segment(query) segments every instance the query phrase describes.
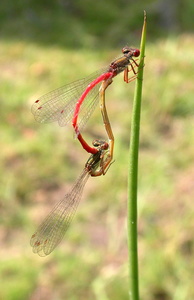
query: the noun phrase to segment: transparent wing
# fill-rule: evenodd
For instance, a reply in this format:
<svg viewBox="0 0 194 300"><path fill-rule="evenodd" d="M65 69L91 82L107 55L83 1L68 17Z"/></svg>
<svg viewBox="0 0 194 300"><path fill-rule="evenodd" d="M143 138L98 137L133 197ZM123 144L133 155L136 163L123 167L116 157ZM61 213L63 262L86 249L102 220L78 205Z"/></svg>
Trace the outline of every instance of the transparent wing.
<svg viewBox="0 0 194 300"><path fill-rule="evenodd" d="M84 169L80 176L75 183L73 187L69 193L65 195L64 199L56 204L53 209L38 228L36 232L32 235L30 243L33 249L33 252L41 256L45 256L51 253L55 248L61 241L70 225L80 201L83 189L90 175L86 169Z"/></svg>
<svg viewBox="0 0 194 300"><path fill-rule="evenodd" d="M81 96L84 91L91 82L100 75L108 69L104 68L92 74L86 78L73 82L50 92L44 95L34 102L31 110L36 120L41 123L47 123L51 122L58 121L60 126L65 126L72 121L73 116L76 103ZM99 83L89 92L80 108L78 124L80 130L84 126L94 110L98 102L98 98L100 83Z"/></svg>

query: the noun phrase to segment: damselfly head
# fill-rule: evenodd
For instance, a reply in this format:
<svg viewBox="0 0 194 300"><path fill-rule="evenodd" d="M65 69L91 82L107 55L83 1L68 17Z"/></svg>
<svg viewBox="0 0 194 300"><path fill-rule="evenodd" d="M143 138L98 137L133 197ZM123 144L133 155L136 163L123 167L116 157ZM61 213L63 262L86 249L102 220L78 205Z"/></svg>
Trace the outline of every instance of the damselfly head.
<svg viewBox="0 0 194 300"><path fill-rule="evenodd" d="M133 57L131 56L138 57L140 54L140 50L135 48L131 48L127 46L125 46L122 50L122 54L123 52L124 56L128 57L130 56Z"/></svg>
<svg viewBox="0 0 194 300"><path fill-rule="evenodd" d="M108 143L106 141L97 139L92 142L92 143L94 147L99 148L99 150L107 150L109 147Z"/></svg>

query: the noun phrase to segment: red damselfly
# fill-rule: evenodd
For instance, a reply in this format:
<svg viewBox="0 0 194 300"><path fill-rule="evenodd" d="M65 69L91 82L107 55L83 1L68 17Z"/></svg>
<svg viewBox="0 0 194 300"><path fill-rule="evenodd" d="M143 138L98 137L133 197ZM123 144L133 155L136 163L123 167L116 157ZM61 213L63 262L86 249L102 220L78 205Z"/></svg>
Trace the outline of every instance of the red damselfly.
<svg viewBox="0 0 194 300"><path fill-rule="evenodd" d="M58 121L60 126L64 126L71 122L74 128L76 135L82 146L86 151L92 154L97 153L98 150L94 147L90 147L81 134L81 130L84 126L94 110L98 102L98 96L101 95L101 109L106 130L112 145L109 152L113 151L114 138L112 132L112 131L106 110L105 101L105 90L112 82L112 80L115 76L124 71L124 81L128 83L136 78L137 73L135 69L138 65L134 57L138 57L140 54L140 50L126 46L122 50L123 56L114 60L110 65L94 73L88 77L66 85L48 93L36 100L32 107L32 112L38 122L43 123ZM133 74L129 79L128 77L128 72L132 70Z"/></svg>

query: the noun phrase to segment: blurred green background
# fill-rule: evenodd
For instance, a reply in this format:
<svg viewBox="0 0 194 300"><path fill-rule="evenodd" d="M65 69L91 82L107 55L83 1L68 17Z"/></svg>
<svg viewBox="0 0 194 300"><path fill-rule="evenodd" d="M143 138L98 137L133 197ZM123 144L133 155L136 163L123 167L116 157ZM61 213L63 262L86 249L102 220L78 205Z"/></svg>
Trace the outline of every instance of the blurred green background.
<svg viewBox="0 0 194 300"><path fill-rule="evenodd" d="M54 124L43 125L36 123L30 110L33 103L39 96L64 84L88 75L111 61L121 53L121 48L126 45L139 47L143 15L143 10L147 10L148 28L143 97L139 170L139 263L141 300L194 300L193 278L194 270L194 210L193 206L194 192L194 86L193 82L194 58L194 4L193 0L166 1L142 0L136 1L116 0L40 1L8 0L0 3L0 79L0 141L1 145L0 166L0 300L81 300L85 299L108 300L128 299L127 278L126 205L128 161L128 150L130 139L130 124L134 84L125 85L121 74L107 91L107 106L115 136L115 162L106 175L99 178L90 178L85 188L80 207L75 219L63 242L49 257L41 258L32 253L29 243L31 235L55 203L63 197L81 172L88 156L73 137L73 131ZM84 130L84 134L90 142L97 137L106 138L99 109L98 108Z"/></svg>

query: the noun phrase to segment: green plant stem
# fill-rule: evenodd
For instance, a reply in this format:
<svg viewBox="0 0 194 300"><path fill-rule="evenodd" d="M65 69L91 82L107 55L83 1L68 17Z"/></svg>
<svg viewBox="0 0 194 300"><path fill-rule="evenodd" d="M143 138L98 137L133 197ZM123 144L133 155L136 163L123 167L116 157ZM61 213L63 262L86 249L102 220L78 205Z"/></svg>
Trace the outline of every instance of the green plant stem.
<svg viewBox="0 0 194 300"><path fill-rule="evenodd" d="M129 294L131 300L139 300L139 292L138 269L138 242L137 238L138 234L137 229L137 202L138 180L138 159L139 141L140 119L141 107L142 87L143 81L144 59L145 51L146 29L146 14L144 11L144 22L143 26L141 42L140 51L140 62L138 70L138 74L136 82L134 98L133 107L131 126L131 139L129 157L129 169L128 192L128 242L129 264Z"/></svg>

